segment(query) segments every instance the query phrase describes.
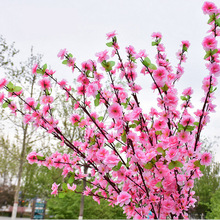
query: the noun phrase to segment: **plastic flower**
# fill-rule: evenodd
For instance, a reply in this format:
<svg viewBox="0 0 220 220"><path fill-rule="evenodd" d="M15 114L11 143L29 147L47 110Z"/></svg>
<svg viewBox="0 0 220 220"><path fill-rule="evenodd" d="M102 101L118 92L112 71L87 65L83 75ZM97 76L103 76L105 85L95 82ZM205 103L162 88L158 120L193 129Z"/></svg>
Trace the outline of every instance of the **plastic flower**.
<svg viewBox="0 0 220 220"><path fill-rule="evenodd" d="M209 166L211 162L212 156L210 152L206 152L202 154L200 163L202 164L200 165L204 165Z"/></svg>
<svg viewBox="0 0 220 220"><path fill-rule="evenodd" d="M120 118L122 115L122 108L119 104L115 103L113 105L109 106L108 111L110 117L116 119Z"/></svg>

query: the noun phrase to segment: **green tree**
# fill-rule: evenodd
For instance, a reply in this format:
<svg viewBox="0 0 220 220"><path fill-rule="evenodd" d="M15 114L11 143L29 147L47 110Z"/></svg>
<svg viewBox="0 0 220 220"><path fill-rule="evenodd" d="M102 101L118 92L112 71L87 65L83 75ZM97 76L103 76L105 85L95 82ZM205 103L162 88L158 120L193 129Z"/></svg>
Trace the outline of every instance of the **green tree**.
<svg viewBox="0 0 220 220"><path fill-rule="evenodd" d="M220 219L220 189L219 189L213 194L212 195L211 200L209 201L211 201L209 209L211 210L207 212L206 218L211 219Z"/></svg>
<svg viewBox="0 0 220 220"><path fill-rule="evenodd" d="M59 197L52 198L48 201L47 206L49 210L49 218L64 219L78 219L80 206L79 206L81 198L81 195L76 193L70 192L69 191L64 198L57 198ZM100 201L100 205L96 202L94 201L92 197L86 195L85 200L85 204L83 218L88 219L125 219L126 217L127 216L123 214L123 211L121 207L117 206L113 207L109 206L107 201L103 200Z"/></svg>

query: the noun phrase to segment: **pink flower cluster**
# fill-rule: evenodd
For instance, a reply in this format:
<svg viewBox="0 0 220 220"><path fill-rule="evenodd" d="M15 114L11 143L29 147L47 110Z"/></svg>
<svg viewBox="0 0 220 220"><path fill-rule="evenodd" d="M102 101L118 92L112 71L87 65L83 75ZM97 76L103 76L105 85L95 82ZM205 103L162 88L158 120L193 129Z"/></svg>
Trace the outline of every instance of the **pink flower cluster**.
<svg viewBox="0 0 220 220"><path fill-rule="evenodd" d="M172 67L166 55L164 46L161 42L162 37L161 33L152 33L153 40L152 45L156 50L156 64L152 62L143 49L138 54L133 46L126 47L127 60L123 62L118 45L115 31L107 34L107 40L113 40L106 45L112 48L115 61L111 61L107 50L97 53L97 61L89 60L78 66L74 57L65 49L60 51L58 55L62 62L73 70L77 68L76 80L78 84L76 94L72 90L66 80L58 81L54 76L54 71L42 68L37 65L33 66L33 74L40 73L44 77L38 81L43 94L40 100L41 105L32 98L22 99L19 93L10 92L25 102L24 123L31 123L35 126L43 128L46 132L51 133L61 142L61 146L65 145L74 151L69 155L56 152L50 156L46 157L35 152L30 153L27 158L30 163L36 163L51 168L52 166L63 170L62 175L67 179L75 172L75 179L82 179L86 177L90 183L82 193L88 196L92 196L95 201L100 202L101 198L106 200L113 206L118 204L122 207L128 218L140 219L146 219L148 216L153 219L180 218L188 218L188 209L195 206L195 201L193 188L195 179L202 176L202 169L210 164L212 156L209 152L201 153L202 145L200 141L201 130L209 123L209 113L215 111L215 105L213 104L215 87L217 83L217 78L220 74L219 57L219 50L217 46L217 38L220 27L214 21L209 23L211 27L209 36L205 37L202 43L205 53L206 66L209 73L203 80L202 85L204 93L202 109L195 109L194 114L190 113L193 108L191 99L194 90L190 87L185 89L180 98L175 86L184 72L182 65L186 60L186 54L191 43L182 40L180 49L177 53L178 65L176 69ZM65 93L67 100L72 99L74 112L69 113L69 124L83 130L84 138L80 140L70 141L61 128L59 120L53 115L52 110L54 99L50 93L52 89L52 82L58 85ZM137 83L138 67L139 62L141 66L141 73L152 80L152 90L158 94L157 107L152 109L147 113L142 109L138 94L144 89ZM204 14L211 15L219 11L213 3L205 2L203 6ZM10 107L16 113L16 104L12 101L8 101L5 93L0 93L0 102ZM52 194L57 195L62 188L54 182L52 189ZM6 79L1 79L0 88L10 89ZM83 173L83 167L87 165L92 178ZM67 185L68 190L76 190L76 184ZM106 81L110 82L109 86L104 85ZM218 13L215 18L220 18ZM106 120L106 114L110 117Z"/></svg>

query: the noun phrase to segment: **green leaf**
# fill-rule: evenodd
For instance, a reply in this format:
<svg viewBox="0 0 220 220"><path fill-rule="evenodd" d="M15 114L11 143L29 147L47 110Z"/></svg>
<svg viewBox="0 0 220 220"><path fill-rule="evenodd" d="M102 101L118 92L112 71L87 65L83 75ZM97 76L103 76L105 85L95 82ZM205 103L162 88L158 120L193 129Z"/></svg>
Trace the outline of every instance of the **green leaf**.
<svg viewBox="0 0 220 220"><path fill-rule="evenodd" d="M162 131L159 130L154 133L157 135L162 135Z"/></svg>
<svg viewBox="0 0 220 220"><path fill-rule="evenodd" d="M165 152L163 148L162 147L158 147L157 150L159 153L164 153Z"/></svg>
<svg viewBox="0 0 220 220"><path fill-rule="evenodd" d="M168 166L169 169L171 170L175 168L175 164L174 161L171 161Z"/></svg>
<svg viewBox="0 0 220 220"><path fill-rule="evenodd" d="M126 133L126 132L125 129L121 136L122 141L123 141L125 144L127 140Z"/></svg>
<svg viewBox="0 0 220 220"><path fill-rule="evenodd" d="M127 160L126 166L129 167L129 163L131 159L131 157L128 157Z"/></svg>
<svg viewBox="0 0 220 220"><path fill-rule="evenodd" d="M44 64L43 67L43 71L44 73L47 68L47 64Z"/></svg>
<svg viewBox="0 0 220 220"><path fill-rule="evenodd" d="M185 130L187 131L191 131L190 132L194 130L195 126L190 126L188 125Z"/></svg>
<svg viewBox="0 0 220 220"><path fill-rule="evenodd" d="M152 42L152 46L154 46L158 45L158 42Z"/></svg>
<svg viewBox="0 0 220 220"><path fill-rule="evenodd" d="M70 53L67 55L72 58L74 56Z"/></svg>
<svg viewBox="0 0 220 220"><path fill-rule="evenodd" d="M131 128L136 128L138 126L136 124L132 124L128 126Z"/></svg>
<svg viewBox="0 0 220 220"><path fill-rule="evenodd" d="M110 61L108 62L104 61L100 64L103 66L107 72L109 72L113 69L112 68L115 64L115 62L114 61Z"/></svg>
<svg viewBox="0 0 220 220"><path fill-rule="evenodd" d="M10 103L5 102L4 104L3 102L2 108L4 108L8 107L8 104Z"/></svg>
<svg viewBox="0 0 220 220"><path fill-rule="evenodd" d="M39 102L36 107L36 110L40 109L40 105L41 106Z"/></svg>
<svg viewBox="0 0 220 220"><path fill-rule="evenodd" d="M197 126L198 128L199 122L194 122L193 124Z"/></svg>
<svg viewBox="0 0 220 220"><path fill-rule="evenodd" d="M62 188L65 192L68 188L67 185L67 183L62 183Z"/></svg>
<svg viewBox="0 0 220 220"><path fill-rule="evenodd" d="M180 96L180 97L183 101L187 101L188 99L188 98L184 96Z"/></svg>
<svg viewBox="0 0 220 220"><path fill-rule="evenodd" d="M162 182L160 181L161 182L157 182L157 184L155 186L159 188L163 187L162 186Z"/></svg>
<svg viewBox="0 0 220 220"><path fill-rule="evenodd" d="M198 160L194 162L194 164L196 167L200 167L200 165L201 165L199 160Z"/></svg>
<svg viewBox="0 0 220 220"><path fill-rule="evenodd" d="M120 160L117 165L112 168L112 170L117 171L121 168L122 164L122 162Z"/></svg>
<svg viewBox="0 0 220 220"><path fill-rule="evenodd" d="M165 157L166 156L166 152L165 151L162 147L158 147L157 150L159 153L162 153L162 156Z"/></svg>
<svg viewBox="0 0 220 220"><path fill-rule="evenodd" d="M66 193L62 192L61 191L58 195L59 198L64 198Z"/></svg>
<svg viewBox="0 0 220 220"><path fill-rule="evenodd" d="M96 99L94 101L94 105L97 106L99 105L100 101L100 94L99 92L96 96Z"/></svg>
<svg viewBox="0 0 220 220"><path fill-rule="evenodd" d="M213 88L215 87L211 86L210 91L210 93L212 93L217 90L217 87Z"/></svg>
<svg viewBox="0 0 220 220"><path fill-rule="evenodd" d="M141 124L140 123L140 121L136 120L132 121L137 125Z"/></svg>
<svg viewBox="0 0 220 220"><path fill-rule="evenodd" d="M162 87L160 88L165 92L170 88L166 85L168 84L166 84Z"/></svg>
<svg viewBox="0 0 220 220"><path fill-rule="evenodd" d="M36 72L40 74L43 74L43 71L41 69L37 69Z"/></svg>
<svg viewBox="0 0 220 220"><path fill-rule="evenodd" d="M71 184L73 183L75 178L74 179L74 175L73 175L68 179L68 183Z"/></svg>
<svg viewBox="0 0 220 220"><path fill-rule="evenodd" d="M188 48L184 45L183 46L183 51L187 52Z"/></svg>
<svg viewBox="0 0 220 220"><path fill-rule="evenodd" d="M155 70L157 69L156 65L152 64L150 64L149 67L150 69Z"/></svg>
<svg viewBox="0 0 220 220"><path fill-rule="evenodd" d="M15 86L13 90L15 92L20 92L22 89L23 88L19 86Z"/></svg>
<svg viewBox="0 0 220 220"><path fill-rule="evenodd" d="M183 164L179 161L173 161L175 165L175 167L183 167Z"/></svg>
<svg viewBox="0 0 220 220"><path fill-rule="evenodd" d="M91 146L95 144L96 142L96 136L94 135L91 139L90 137L90 141L89 145Z"/></svg>
<svg viewBox="0 0 220 220"><path fill-rule="evenodd" d="M98 120L101 122L102 121L104 117L103 116L99 116L101 117L98 117Z"/></svg>
<svg viewBox="0 0 220 220"><path fill-rule="evenodd" d="M109 47L112 47L113 43L114 42L109 42L105 44Z"/></svg>
<svg viewBox="0 0 220 220"><path fill-rule="evenodd" d="M149 67L151 65L151 61L150 60L148 57L145 57L145 58L142 63L143 63L144 66Z"/></svg>
<svg viewBox="0 0 220 220"><path fill-rule="evenodd" d="M153 163L152 162L149 162L143 166L145 167L143 168L150 169L153 167Z"/></svg>
<svg viewBox="0 0 220 220"><path fill-rule="evenodd" d="M218 51L218 49L215 49L210 52L212 56L213 55L216 54Z"/></svg>
<svg viewBox="0 0 220 220"><path fill-rule="evenodd" d="M201 165L200 160L198 160L194 162L194 164L195 166L200 168L201 171L204 171L205 167L205 165Z"/></svg>
<svg viewBox="0 0 220 220"><path fill-rule="evenodd" d="M215 20L215 14L213 14L208 17L210 17L207 23L209 24L210 23Z"/></svg>
<svg viewBox="0 0 220 220"><path fill-rule="evenodd" d="M14 86L12 82L10 82L7 84L7 88L11 90L13 90Z"/></svg>
<svg viewBox="0 0 220 220"><path fill-rule="evenodd" d="M217 19L216 20L216 25L220 27L220 18L219 18Z"/></svg>
<svg viewBox="0 0 220 220"><path fill-rule="evenodd" d="M200 168L201 171L204 171L205 167L205 165L201 165Z"/></svg>
<svg viewBox="0 0 220 220"><path fill-rule="evenodd" d="M207 59L210 55L211 57L211 51L209 49L206 53L206 56L205 54L204 59Z"/></svg>
<svg viewBox="0 0 220 220"><path fill-rule="evenodd" d="M68 60L65 60L61 63L63 64L67 64L68 62Z"/></svg>
<svg viewBox="0 0 220 220"><path fill-rule="evenodd" d="M42 156L38 155L36 156L38 160L45 160L45 156Z"/></svg>
<svg viewBox="0 0 220 220"><path fill-rule="evenodd" d="M178 123L178 131L184 130L184 126L182 124Z"/></svg>

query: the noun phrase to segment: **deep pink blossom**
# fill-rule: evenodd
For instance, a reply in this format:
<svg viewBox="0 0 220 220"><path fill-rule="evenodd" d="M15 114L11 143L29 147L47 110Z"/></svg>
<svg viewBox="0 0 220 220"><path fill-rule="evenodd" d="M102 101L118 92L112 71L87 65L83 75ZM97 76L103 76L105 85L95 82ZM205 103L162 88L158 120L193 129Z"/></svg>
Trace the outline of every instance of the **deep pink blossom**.
<svg viewBox="0 0 220 220"><path fill-rule="evenodd" d="M200 163L202 164L200 165L204 165L209 166L211 162L212 158L212 157L211 153L207 152L206 152L202 154Z"/></svg>
<svg viewBox="0 0 220 220"><path fill-rule="evenodd" d="M43 79L39 81L39 85L40 85L42 90L47 90L45 89L49 90L51 87L51 83L49 79L45 78L43 78Z"/></svg>
<svg viewBox="0 0 220 220"><path fill-rule="evenodd" d="M215 37L211 36L206 36L208 37L205 37L202 43L204 50L209 51L207 50L212 50L216 49L217 45L217 39L216 41Z"/></svg>
<svg viewBox="0 0 220 220"><path fill-rule="evenodd" d="M108 107L108 112L110 117L116 119L120 119L118 118L122 117L122 108L119 104L115 103L111 105Z"/></svg>
<svg viewBox="0 0 220 220"><path fill-rule="evenodd" d="M0 103L2 103L4 99L5 96L4 93L0 93Z"/></svg>
<svg viewBox="0 0 220 220"><path fill-rule="evenodd" d="M0 81L0 89L1 89L5 86L7 85L8 81L4 78L3 77Z"/></svg>
<svg viewBox="0 0 220 220"><path fill-rule="evenodd" d="M33 68L32 69L32 73L36 75L38 66L38 64L34 64Z"/></svg>
<svg viewBox="0 0 220 220"><path fill-rule="evenodd" d="M211 2L204 2L203 6L202 7L203 13L206 14L210 15L217 12L217 8L215 4Z"/></svg>

